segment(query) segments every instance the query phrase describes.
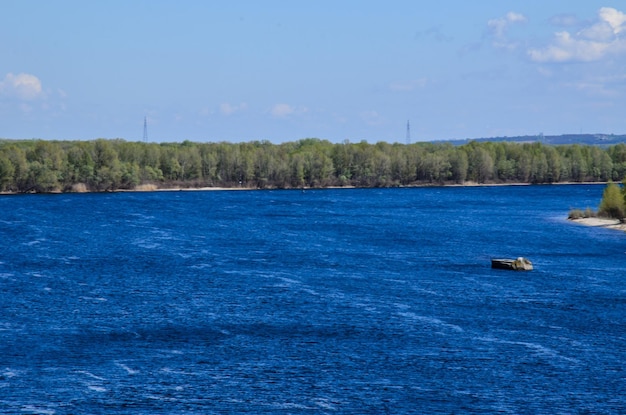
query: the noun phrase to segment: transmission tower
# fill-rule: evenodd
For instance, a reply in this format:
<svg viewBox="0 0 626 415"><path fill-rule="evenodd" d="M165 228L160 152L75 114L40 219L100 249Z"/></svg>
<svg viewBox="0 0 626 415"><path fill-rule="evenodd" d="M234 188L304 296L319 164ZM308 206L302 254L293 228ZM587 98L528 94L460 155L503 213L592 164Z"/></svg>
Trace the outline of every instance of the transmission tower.
<svg viewBox="0 0 626 415"><path fill-rule="evenodd" d="M410 124L408 120L407 119L406 134L406 143L407 145L411 144L410 129Z"/></svg>
<svg viewBox="0 0 626 415"><path fill-rule="evenodd" d="M148 141L147 122L147 117L144 117L143 137L143 141L146 142Z"/></svg>

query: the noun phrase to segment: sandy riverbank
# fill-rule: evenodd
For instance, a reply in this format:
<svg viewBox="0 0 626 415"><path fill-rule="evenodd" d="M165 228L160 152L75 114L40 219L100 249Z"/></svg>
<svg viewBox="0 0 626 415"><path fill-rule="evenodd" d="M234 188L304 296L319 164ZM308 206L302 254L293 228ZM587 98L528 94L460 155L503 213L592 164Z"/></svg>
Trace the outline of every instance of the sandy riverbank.
<svg viewBox="0 0 626 415"><path fill-rule="evenodd" d="M626 231L626 223L621 223L619 220L615 219L591 218L583 218L579 219L572 219L571 221L575 223L587 226L596 227L600 227L610 229L614 229L624 231Z"/></svg>
<svg viewBox="0 0 626 415"><path fill-rule="evenodd" d="M480 183L469 181L459 184L455 183L437 184L429 183L400 186L398 188L449 187L484 187L507 186L547 186L570 185L605 185L605 182L562 182L538 185L527 183ZM164 192L187 191L234 191L267 190L283 190L275 188L268 188L262 189L254 187L159 187L153 184L139 185L132 189L117 189L112 192L145 192L160 191ZM330 186L310 188L311 187L284 189L287 190L310 190L333 189L353 189L361 187L350 185L343 186ZM71 191L63 192L60 190L56 190L44 193L51 194L78 193L106 193L109 191L96 192L87 190L86 186L79 186ZM10 195L23 194L20 192L4 191L0 191L0 195ZM33 194L36 192L25 192Z"/></svg>

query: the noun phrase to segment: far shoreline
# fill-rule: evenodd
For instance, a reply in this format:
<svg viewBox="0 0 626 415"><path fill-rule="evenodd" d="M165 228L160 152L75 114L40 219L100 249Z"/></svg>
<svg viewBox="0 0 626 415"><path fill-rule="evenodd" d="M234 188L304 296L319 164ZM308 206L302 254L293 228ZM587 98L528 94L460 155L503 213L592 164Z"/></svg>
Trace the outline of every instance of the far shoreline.
<svg viewBox="0 0 626 415"><path fill-rule="evenodd" d="M215 187L208 186L200 187L160 187L148 184L144 185L140 185L132 189L121 189L97 191L82 190L76 191L63 191L59 190L47 192L22 192L0 191L0 196L35 194L54 194L103 193L146 192L166 192L189 191L262 191L291 190L302 191L311 190L354 189L373 189L410 188L434 188L457 187L500 187L539 186L580 185L605 185L609 182L567 182L545 183L480 183L468 181L460 184L458 183L436 184L431 183L397 186L375 187L363 187L351 185L341 186L305 187L278 188L272 187L258 188L260 187L225 187L221 186Z"/></svg>

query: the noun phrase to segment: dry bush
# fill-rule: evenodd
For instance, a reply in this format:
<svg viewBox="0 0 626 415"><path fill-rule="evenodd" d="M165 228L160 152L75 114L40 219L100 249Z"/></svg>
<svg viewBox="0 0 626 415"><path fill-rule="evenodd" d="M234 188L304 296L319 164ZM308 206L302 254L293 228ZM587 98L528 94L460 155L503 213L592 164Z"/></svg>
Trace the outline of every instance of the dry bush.
<svg viewBox="0 0 626 415"><path fill-rule="evenodd" d="M88 192L88 189L85 183L76 183L71 186L71 192L78 193L83 193Z"/></svg>
<svg viewBox="0 0 626 415"><path fill-rule="evenodd" d="M579 219L588 218L592 218L597 216L596 212L591 209L592 208L587 207L584 211L580 209L571 209L568 215L568 219L574 220Z"/></svg>
<svg viewBox="0 0 626 415"><path fill-rule="evenodd" d="M153 191L157 190L157 186L154 184L142 184L137 186L133 189L136 191Z"/></svg>

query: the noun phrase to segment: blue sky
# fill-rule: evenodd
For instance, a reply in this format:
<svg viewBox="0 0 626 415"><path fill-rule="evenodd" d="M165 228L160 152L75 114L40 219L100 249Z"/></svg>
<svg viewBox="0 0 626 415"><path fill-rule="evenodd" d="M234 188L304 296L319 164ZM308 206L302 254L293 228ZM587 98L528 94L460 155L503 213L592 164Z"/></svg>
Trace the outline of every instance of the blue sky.
<svg viewBox="0 0 626 415"><path fill-rule="evenodd" d="M130 0L86 1L2 0L0 12L0 138L80 139L121 138L131 141L142 140L144 117L148 117L148 140L158 142L191 140L196 142L268 140L277 143L315 137L333 141L405 142L407 122L411 122L411 141L564 133L626 133L626 3L619 1L574 0L388 1L288 1Z"/></svg>

